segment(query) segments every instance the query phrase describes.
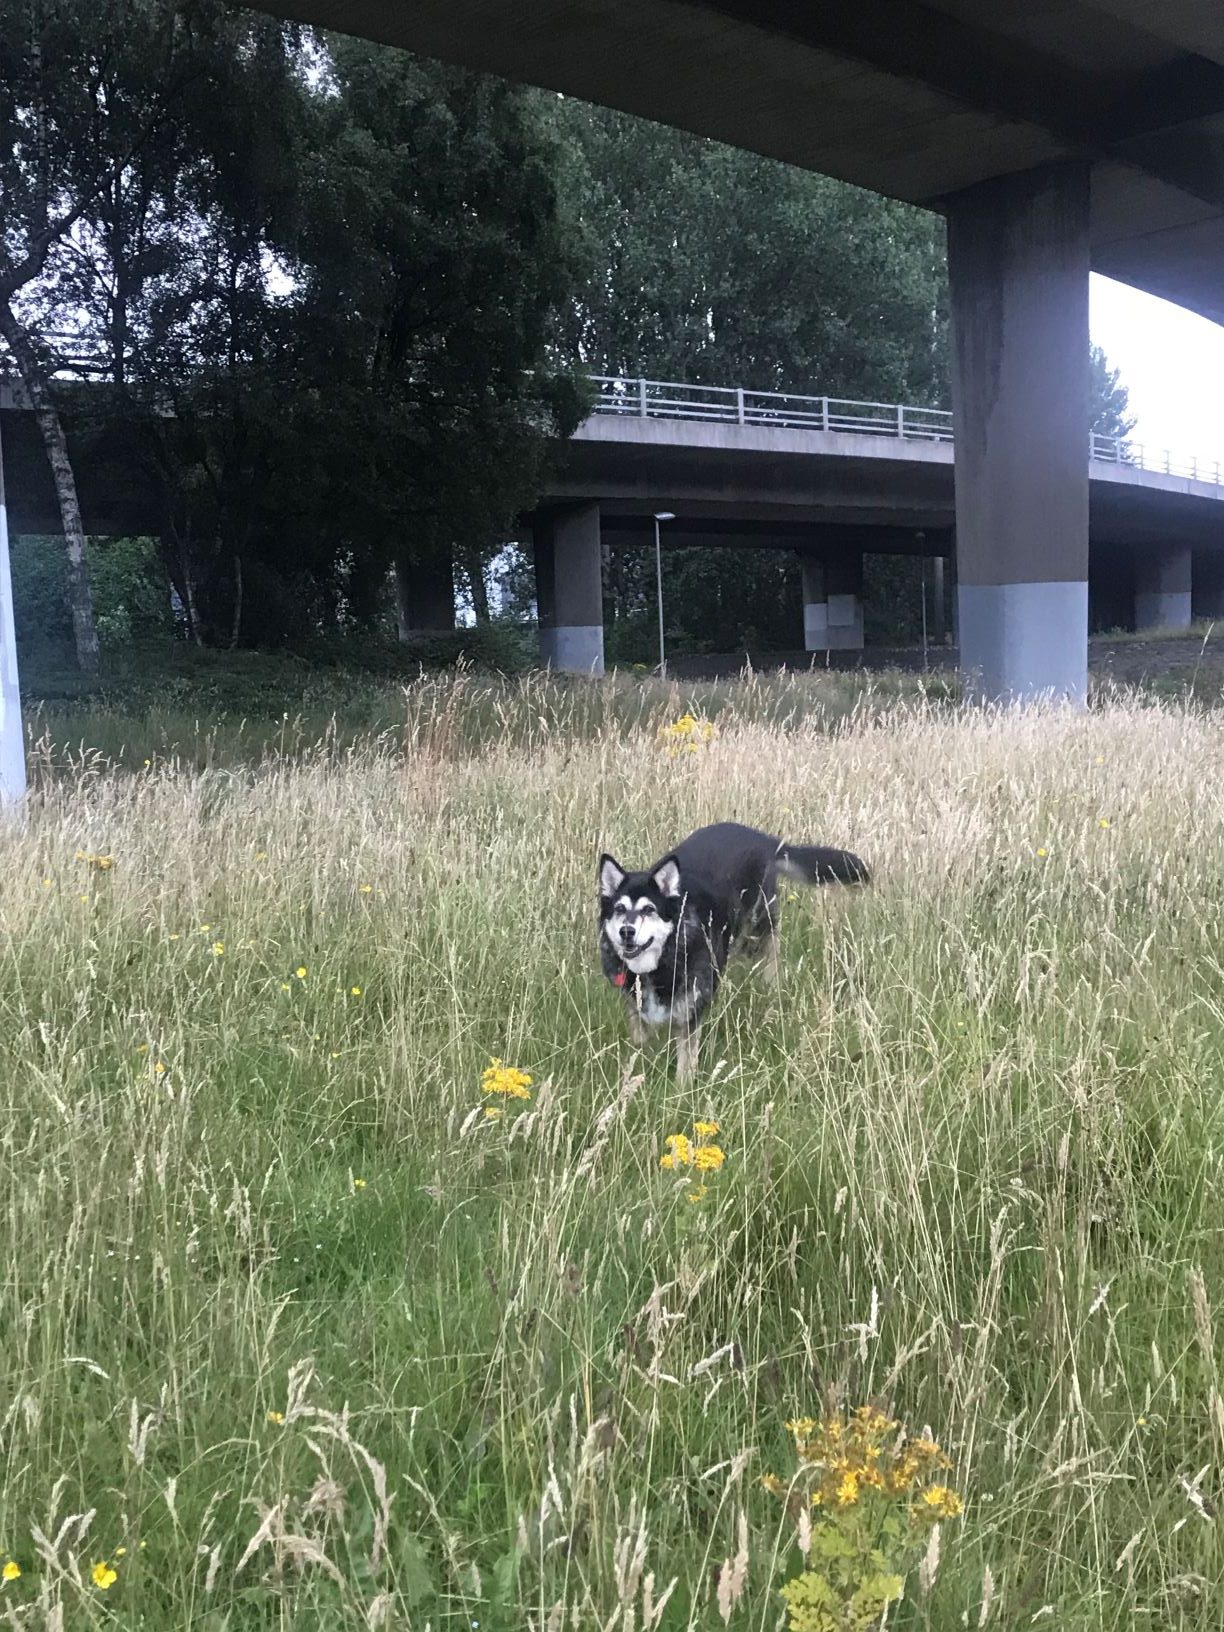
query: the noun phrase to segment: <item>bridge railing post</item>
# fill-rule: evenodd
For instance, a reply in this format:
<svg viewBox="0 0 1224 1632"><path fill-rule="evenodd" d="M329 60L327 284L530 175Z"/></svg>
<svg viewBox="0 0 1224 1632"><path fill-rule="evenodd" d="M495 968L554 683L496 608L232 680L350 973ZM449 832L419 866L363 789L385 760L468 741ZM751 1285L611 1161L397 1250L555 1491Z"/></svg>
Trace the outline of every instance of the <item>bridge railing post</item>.
<svg viewBox="0 0 1224 1632"><path fill-rule="evenodd" d="M820 399L821 403L821 427L823 432L827 433L829 430L829 400L826 396Z"/></svg>
<svg viewBox="0 0 1224 1632"><path fill-rule="evenodd" d="M736 398L737 420L738 424L745 425L745 395L743 387L736 389Z"/></svg>
<svg viewBox="0 0 1224 1632"><path fill-rule="evenodd" d="M897 430L897 435L899 439L905 439L906 434L904 405L898 404L896 412Z"/></svg>
<svg viewBox="0 0 1224 1632"><path fill-rule="evenodd" d="M642 377L638 382L639 412L639 416L644 419L647 417L647 381Z"/></svg>

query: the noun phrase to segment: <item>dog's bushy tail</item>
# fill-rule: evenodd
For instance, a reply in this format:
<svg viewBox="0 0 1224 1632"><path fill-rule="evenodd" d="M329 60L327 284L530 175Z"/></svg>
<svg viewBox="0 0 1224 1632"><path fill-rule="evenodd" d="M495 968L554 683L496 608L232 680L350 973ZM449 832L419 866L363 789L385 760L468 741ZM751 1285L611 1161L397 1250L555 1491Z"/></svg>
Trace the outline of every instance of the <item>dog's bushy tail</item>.
<svg viewBox="0 0 1224 1632"><path fill-rule="evenodd" d="M785 844L780 848L778 866L781 873L794 881L810 885L830 883L865 884L870 883L870 874L864 862L852 852L830 847Z"/></svg>

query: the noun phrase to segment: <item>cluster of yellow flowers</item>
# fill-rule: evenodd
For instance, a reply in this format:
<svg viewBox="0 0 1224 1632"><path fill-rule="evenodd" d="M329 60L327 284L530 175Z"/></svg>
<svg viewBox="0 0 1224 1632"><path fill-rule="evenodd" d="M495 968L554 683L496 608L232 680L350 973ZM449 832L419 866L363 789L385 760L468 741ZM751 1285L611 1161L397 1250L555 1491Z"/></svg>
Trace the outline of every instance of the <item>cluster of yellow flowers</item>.
<svg viewBox="0 0 1224 1632"><path fill-rule="evenodd" d="M515 1068L505 1066L501 1058L493 1057L481 1077L481 1090L487 1095L500 1095L507 1099L527 1100L531 1098L530 1090L533 1080L532 1076Z"/></svg>
<svg viewBox="0 0 1224 1632"><path fill-rule="evenodd" d="M717 728L711 721L697 718L691 712L687 712L673 723L660 728L657 739L671 758L683 753L690 754L698 752L701 747L714 739L717 734Z"/></svg>
<svg viewBox="0 0 1224 1632"><path fill-rule="evenodd" d="M956 1518L963 1510L962 1499L945 1484L933 1482L933 1476L952 1465L938 1445L926 1435L911 1439L900 1424L872 1406L861 1406L846 1419L837 1415L788 1421L799 1466L789 1483L770 1473L761 1481L768 1491L785 1499L792 1515L818 1510L811 1522L807 1569L784 1583L780 1591L787 1608L789 1632L873 1632L904 1593L906 1567L922 1548L924 1532L941 1520ZM891 1504L906 1506L908 1525L887 1512Z"/></svg>
<svg viewBox="0 0 1224 1632"><path fill-rule="evenodd" d="M836 1416L794 1419L786 1424L795 1442L800 1467L789 1486L773 1474L766 1474L761 1483L774 1494L785 1497L797 1489L805 1491L812 1507L831 1509L852 1507L872 1491L888 1498L912 1498L911 1518L927 1523L957 1517L964 1507L959 1496L944 1484L928 1483L934 1473L951 1468L948 1458L934 1441L926 1437L908 1438L897 1421L870 1406L861 1406L845 1421Z"/></svg>
<svg viewBox="0 0 1224 1632"><path fill-rule="evenodd" d="M701 1175L716 1173L723 1167L726 1159L724 1150L713 1140L720 1130L718 1122L706 1120L693 1123L693 1137L683 1133L670 1134L665 1141L667 1149L660 1159L660 1168L670 1171L690 1170ZM695 1202L703 1200L708 1186L700 1182L696 1188L688 1193L688 1199Z"/></svg>
<svg viewBox="0 0 1224 1632"><path fill-rule="evenodd" d="M78 849L75 853L75 859L87 864L91 870L98 872L108 872L114 867L114 858L109 854L97 854Z"/></svg>

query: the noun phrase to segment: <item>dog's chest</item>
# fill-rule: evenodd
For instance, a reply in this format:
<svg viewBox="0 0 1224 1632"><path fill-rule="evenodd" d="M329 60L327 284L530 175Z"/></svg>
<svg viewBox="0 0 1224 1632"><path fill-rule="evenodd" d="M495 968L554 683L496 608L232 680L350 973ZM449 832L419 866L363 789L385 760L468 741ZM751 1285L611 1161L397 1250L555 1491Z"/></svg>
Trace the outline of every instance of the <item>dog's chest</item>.
<svg viewBox="0 0 1224 1632"><path fill-rule="evenodd" d="M660 993L648 979L638 979L630 983L628 990L629 1000L642 1022L648 1025L663 1025L686 1021L691 1013L692 1003L684 991Z"/></svg>

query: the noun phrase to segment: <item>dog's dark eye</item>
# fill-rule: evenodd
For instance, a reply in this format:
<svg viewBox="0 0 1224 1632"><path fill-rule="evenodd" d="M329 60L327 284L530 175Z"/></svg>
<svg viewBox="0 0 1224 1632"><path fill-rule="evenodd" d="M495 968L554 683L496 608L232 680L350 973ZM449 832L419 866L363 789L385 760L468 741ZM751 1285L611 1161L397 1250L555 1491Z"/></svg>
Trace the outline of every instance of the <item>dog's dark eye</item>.
<svg viewBox="0 0 1224 1632"><path fill-rule="evenodd" d="M647 903L642 906L641 911L642 916L652 916L656 915L656 910L652 904Z"/></svg>

